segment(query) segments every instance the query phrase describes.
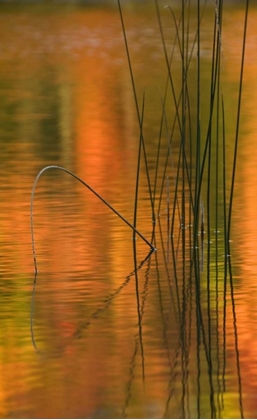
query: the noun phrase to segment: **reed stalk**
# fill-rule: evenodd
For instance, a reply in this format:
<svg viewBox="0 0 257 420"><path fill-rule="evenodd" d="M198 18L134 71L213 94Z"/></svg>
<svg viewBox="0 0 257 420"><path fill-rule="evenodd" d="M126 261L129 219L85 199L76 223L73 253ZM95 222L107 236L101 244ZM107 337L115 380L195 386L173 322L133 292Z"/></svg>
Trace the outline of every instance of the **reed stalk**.
<svg viewBox="0 0 257 420"><path fill-rule="evenodd" d="M126 224L132 229L134 233L138 235L146 244L150 246L150 250L153 252L155 251L155 247L127 220L111 205L99 194L89 185L85 182L79 177L72 172L67 169L57 165L50 165L43 168L38 174L34 182L31 195L30 216L30 221L32 244L32 248L34 263L35 273L39 272L38 271L38 266L37 262L35 242L34 233L34 200L35 190L39 179L44 172L51 169L59 170L65 172L70 175L78 181L88 189L99 199L114 213Z"/></svg>
<svg viewBox="0 0 257 420"><path fill-rule="evenodd" d="M239 142L240 122L249 2L246 0L238 94L237 111L231 180L228 175L226 104L222 87L222 33L224 7L223 0L217 0L213 8L212 39L208 86L203 85L203 64L202 54L204 38L202 27L207 0L196 2L196 21L191 20L193 6L190 0L181 0L179 17L169 4L166 8L174 31L174 42L170 45L166 38L159 1L153 0L163 53L166 75L164 91L160 95L161 113L154 168L149 165L148 140L144 132L144 124L147 117L145 109L145 91L142 96L142 106L139 105L139 91L136 84L121 2L117 0L136 111L139 132L133 224L128 221L89 185L69 170L56 165L47 166L40 171L34 182L31 198L31 234L35 274L38 270L35 246L33 213L35 189L39 179L46 170L57 169L66 172L85 186L127 225L133 230L135 293L138 329L130 365L130 377L127 389L127 397L123 414L125 415L131 396L131 389L137 353L140 349L142 378L143 384L147 377L143 325L143 319L148 291L148 281L152 271L150 260L144 285L144 292L140 294L140 280L137 270L137 248L135 239L137 234L150 248L149 258L159 245L159 251L155 255L155 274L162 324L165 350L167 354L170 378L164 415L168 417L169 407L173 394L174 366L180 363L181 417L190 417L190 398L192 375L190 371L191 356L193 352L196 368L194 382L196 397L196 410L198 418L204 417L206 408L201 401L202 392L208 394L208 415L212 418L222 415L223 395L226 390L227 358L227 338L226 334L229 290L232 311L235 342L234 347L236 359L240 416L244 416L242 397L242 387L237 326L236 306L230 245L233 207ZM137 230L137 216L140 209L140 183L142 175L146 178L153 225L151 243ZM169 355L168 324L165 316L164 284L174 311L178 340L174 361ZM180 66L180 86L176 85L172 67L176 51ZM208 113L203 113L203 95L208 98ZM208 381L208 390L203 389L203 377L205 371ZM166 218L163 227L162 210L165 200ZM215 234L215 246L211 245L213 230ZM115 293L113 299L126 284L127 280ZM220 229L222 241L218 244ZM230 181L229 195L226 187ZM169 98L172 104L169 109ZM161 264L163 269L161 278Z"/></svg>

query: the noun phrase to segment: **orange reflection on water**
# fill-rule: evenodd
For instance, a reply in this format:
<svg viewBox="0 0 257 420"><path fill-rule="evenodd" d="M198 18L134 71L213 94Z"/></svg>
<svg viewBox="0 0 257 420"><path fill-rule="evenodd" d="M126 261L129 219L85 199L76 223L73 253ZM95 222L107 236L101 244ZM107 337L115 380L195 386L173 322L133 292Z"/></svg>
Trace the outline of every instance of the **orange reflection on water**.
<svg viewBox="0 0 257 420"><path fill-rule="evenodd" d="M251 417L257 410L256 396L257 380L257 312L256 308L257 294L256 278L257 272L257 207L256 203L257 191L257 176L256 165L257 148L256 144L257 132L256 112L257 106L257 63L255 58L256 42L257 44L256 26L257 12L253 5L249 10L244 70L242 98L242 109L240 121L239 143L236 174L235 195L233 206L232 237L232 257L236 311L236 317L241 379L242 385L244 417ZM229 58L230 62L226 69L231 79L236 77L236 66L231 63L232 57L240 56L242 48L242 38L232 35L234 31L230 30L232 50ZM227 327L231 332L227 338L229 347L235 347L235 340L232 315L230 311ZM231 23L231 28L236 20L243 28L244 12L239 10ZM234 94L237 101L238 92L235 88Z"/></svg>
<svg viewBox="0 0 257 420"><path fill-rule="evenodd" d="M167 356L163 349L163 322L160 311L156 274L148 281L144 269L139 273L140 305L145 297L147 304L144 314L143 339L145 353L146 389L142 386L142 351L140 347L138 306L135 277L131 277L115 300L99 317L95 316L89 328L84 324L98 308L104 306L106 298L120 287L134 268L131 235L131 230L89 192L66 178L59 178L53 174L44 178L38 187L35 205L35 234L39 268L35 321L36 342L49 352L42 357L34 352L29 335L29 310L19 306L15 317L4 316L11 324L4 329L6 355L1 353L3 369L1 392L4 410L2 416L19 416L19 406L24 404L24 412L30 417L80 417L97 416L106 402L124 407L131 386L133 390L130 401L131 412L145 415L144 403L163 407L168 397L167 387L172 373ZM74 12L58 18L58 13L48 21L43 19L43 27L53 35L40 45L36 36L30 41L29 31L25 38L28 56L18 64L22 74L29 71L28 86L34 91L36 85L30 85L34 78L45 92L49 85L60 101L57 126L53 126L53 139L60 135L60 145L53 157L33 139L29 143L31 127L37 130L32 135L40 134L46 124L46 116L54 113L53 104L47 96L49 108L45 113L33 113L34 102L18 116L18 121L25 121L33 115L33 122L29 127L18 125L16 135L25 141L7 144L7 156L11 155L16 169L8 175L8 182L12 188L7 200L2 206L1 233L7 244L2 247L5 272L33 272L29 218L30 193L38 168L51 163L67 164L132 222L133 214L135 173L138 144L138 132L133 113L134 105L133 96L128 93L129 74L118 64L121 52L116 43L120 26L117 13L113 15L100 11L90 13ZM253 86L256 73L256 64L248 61L245 71L245 94L249 95L249 109L242 119L243 142L239 152L238 168L240 196L237 190L235 209L240 209L234 220L234 237L239 238L234 246L234 252L241 263L235 266L242 283L236 286L238 299L236 307L243 394L246 413L256 412L256 404L252 397L256 389L256 312L253 305L256 295L255 277L256 273L256 184L256 119L254 115L256 100L256 90ZM150 237L152 228L147 189L144 187L140 200L138 229ZM22 324L26 324L25 343L22 357L15 339L21 317L23 313ZM228 309L227 322L229 351L235 348L233 318ZM174 334L173 314L170 323L170 347L177 346L178 334ZM236 360L228 359L232 383L236 375ZM227 80L235 80L234 65L226 69ZM145 256L149 248L138 240L139 255ZM252 14L249 36L254 37L256 16ZM66 47L66 36L73 42L70 53L62 54ZM165 297L169 317L172 306L165 285ZM89 29L87 43L77 28ZM160 270L162 283L166 284L167 274L163 266ZM238 47L237 40L232 38L231 50L234 54ZM62 344L63 350L56 356L50 352ZM22 156L31 165L28 171L23 167ZM180 375L176 392L181 397ZM100 31L101 37L94 36L95 25ZM81 39L85 42L83 48L75 47ZM53 84L48 81L54 73L56 78ZM38 55L34 56L29 54L35 47ZM23 289L31 289L32 280ZM234 402L237 395L227 395ZM25 82L23 98L28 88ZM7 388L9 383L13 384L13 390ZM44 144L49 135L40 140ZM40 24L40 13L35 19ZM109 40L106 48L104 35ZM241 22L243 16L235 15ZM65 27L71 28L67 35ZM248 234L237 235L236 231ZM16 278L17 288L21 283ZM203 381L208 381L207 373ZM197 374L195 367L192 376Z"/></svg>

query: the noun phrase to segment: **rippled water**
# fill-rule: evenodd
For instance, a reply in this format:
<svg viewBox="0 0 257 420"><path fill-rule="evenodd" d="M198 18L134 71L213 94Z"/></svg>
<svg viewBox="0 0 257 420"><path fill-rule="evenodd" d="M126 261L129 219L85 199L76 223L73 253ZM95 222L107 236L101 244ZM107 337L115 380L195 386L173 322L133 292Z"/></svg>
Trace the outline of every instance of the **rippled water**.
<svg viewBox="0 0 257 420"><path fill-rule="evenodd" d="M219 209L220 233L211 232L210 244L204 243L201 282L201 321L198 312L199 297L193 284L191 262L179 254L177 230L173 242L168 239L168 193L162 203L155 234L156 252L146 259L150 249L138 235L134 251L132 230L84 186L65 173L51 168L39 178L34 199L34 228L38 273L35 278L30 231L30 196L36 175L45 165L59 165L73 171L92 187L133 225L139 132L118 8L66 6L22 6L0 5L0 134L1 150L0 179L1 197L0 226L1 325L0 346L0 416L7 418L184 418L211 417L224 418L256 417L257 334L256 239L257 230L256 197L257 174L256 169L256 62L253 58L256 44L256 8L252 6L249 16L248 36L232 230L233 291L228 279L226 300L224 301L224 271L222 217ZM145 111L144 126L150 175L153 181L166 72L162 46L153 7L132 2L123 10L140 105L145 91ZM238 88L244 8L240 6L227 6L224 14L223 66L222 71L228 134L228 172L231 168ZM137 228L150 242L153 228L152 216L144 165L142 160L139 194ZM211 56L212 12L207 8L202 30L203 82L208 80ZM164 16L166 37L173 36L170 17ZM174 80L179 82L179 57L174 55ZM213 257L207 271L205 262L209 251ZM161 150L161 165L167 155ZM159 198L161 176L157 190Z"/></svg>

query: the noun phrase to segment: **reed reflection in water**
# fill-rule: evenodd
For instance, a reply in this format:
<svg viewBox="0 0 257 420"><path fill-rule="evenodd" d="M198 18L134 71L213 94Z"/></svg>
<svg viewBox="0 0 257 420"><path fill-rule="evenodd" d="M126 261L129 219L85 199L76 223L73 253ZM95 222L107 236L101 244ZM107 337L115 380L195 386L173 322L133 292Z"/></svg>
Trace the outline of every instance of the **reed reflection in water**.
<svg viewBox="0 0 257 420"><path fill-rule="evenodd" d="M155 226L143 153L141 149L137 228L158 250L147 259L149 249L139 237L133 242L133 232L92 194L65 174L45 173L38 184L35 195L35 235L39 272L34 280L29 220L30 193L37 173L46 165L61 165L76 173L133 224L135 191L140 131L136 113L118 7L97 9L77 6L21 6L1 5L1 55L0 62L1 162L0 173L1 197L1 352L0 415L7 418L70 417L188 417L254 417L256 412L256 311L253 303L256 297L256 246L255 215L256 155L254 139L256 135L256 61L252 60L256 43L256 10L252 6L249 15L236 182L233 210L231 257L224 258L224 216L222 174L220 165L216 184L215 157L222 163L222 143L218 152L212 148L210 177L204 174L201 213L204 217L204 236L199 235L197 260L192 250L194 233L190 213L190 198L186 165L180 171L177 193L174 184L174 168L178 167L180 152L180 132L176 125L167 174L164 170L173 118L177 114L169 91L165 108L163 102L167 72L156 12L153 5L131 2L131 8L122 7L138 100L151 187L154 194ZM223 5L223 61L221 77L226 117L226 168L229 193L232 166L245 2L236 6ZM213 5L205 8L201 31L202 133L206 132L208 118L214 15ZM169 11L160 10L167 46L171 47L177 33ZM197 115L193 84L197 75L195 55L190 66L189 91L193 131ZM181 83L181 55L177 42L172 65L175 93L179 98ZM191 46L195 39L196 11L192 8L188 41ZM160 135L160 120L166 118L162 135L158 166L156 160ZM171 218L175 193L178 197L174 223ZM186 215L186 224L181 228L179 210ZM180 7L173 10L178 23L181 12ZM208 181L212 192L208 207ZM31 291L34 283L31 312ZM196 276L195 261L199 262Z"/></svg>

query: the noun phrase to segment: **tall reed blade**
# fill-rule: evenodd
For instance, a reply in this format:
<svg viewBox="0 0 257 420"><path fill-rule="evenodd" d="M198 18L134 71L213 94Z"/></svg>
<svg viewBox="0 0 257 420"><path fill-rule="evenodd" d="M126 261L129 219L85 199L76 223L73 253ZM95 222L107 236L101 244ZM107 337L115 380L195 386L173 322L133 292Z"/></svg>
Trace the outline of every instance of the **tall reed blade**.
<svg viewBox="0 0 257 420"><path fill-rule="evenodd" d="M154 201L150 179L148 164L147 156L144 139L141 127L141 121L140 110L138 100L135 83L133 70L131 61L129 49L126 32L120 0L118 0L118 5L121 22L122 26L122 29L125 45L129 68L134 97L136 109L137 116L140 132L140 140L142 143L143 152L145 165L146 174L148 185L149 195L152 212L152 220L155 220L154 203Z"/></svg>
<svg viewBox="0 0 257 420"><path fill-rule="evenodd" d="M240 118L241 110L241 104L243 84L243 79L245 59L246 39L247 32L248 16L249 4L249 0L246 0L245 17L244 25L243 40L242 46L241 67L240 71L239 90L238 96L237 117L236 124L235 143L234 154L233 165L231 185L230 196L228 215L228 234L227 236L229 241L230 236L232 216L232 211L234 191L236 170L237 156L239 137Z"/></svg>

